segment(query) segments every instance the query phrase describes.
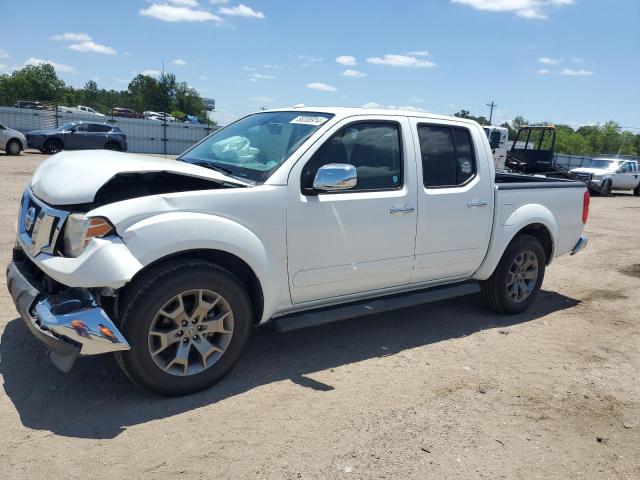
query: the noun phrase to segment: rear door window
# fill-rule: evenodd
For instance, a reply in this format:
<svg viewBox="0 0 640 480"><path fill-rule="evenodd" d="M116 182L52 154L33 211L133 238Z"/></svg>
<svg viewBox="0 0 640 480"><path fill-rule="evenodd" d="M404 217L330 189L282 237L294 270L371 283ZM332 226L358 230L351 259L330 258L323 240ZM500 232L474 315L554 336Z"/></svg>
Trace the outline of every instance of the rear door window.
<svg viewBox="0 0 640 480"><path fill-rule="evenodd" d="M423 176L423 183L425 187L430 188L459 186L464 184L476 175L476 165L475 154L468 129L459 127L428 125L418 125L418 134L422 158Z"/></svg>

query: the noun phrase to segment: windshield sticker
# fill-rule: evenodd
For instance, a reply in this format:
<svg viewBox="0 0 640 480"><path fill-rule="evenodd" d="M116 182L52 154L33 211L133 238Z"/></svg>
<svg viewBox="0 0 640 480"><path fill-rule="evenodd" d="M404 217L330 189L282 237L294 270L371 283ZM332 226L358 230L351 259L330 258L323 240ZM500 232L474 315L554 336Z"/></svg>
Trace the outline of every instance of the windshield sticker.
<svg viewBox="0 0 640 480"><path fill-rule="evenodd" d="M307 125L320 126L328 120L326 117L314 116L299 116L288 122L291 124L302 124Z"/></svg>

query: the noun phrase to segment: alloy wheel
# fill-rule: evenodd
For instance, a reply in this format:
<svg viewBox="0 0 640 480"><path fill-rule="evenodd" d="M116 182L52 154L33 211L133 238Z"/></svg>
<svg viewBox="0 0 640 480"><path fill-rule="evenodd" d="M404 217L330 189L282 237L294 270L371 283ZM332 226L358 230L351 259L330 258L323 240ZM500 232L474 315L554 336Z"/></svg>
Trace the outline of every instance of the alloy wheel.
<svg viewBox="0 0 640 480"><path fill-rule="evenodd" d="M234 321L232 309L226 299L214 291L203 289L196 289L180 293L165 303L155 316L148 334L148 348L154 363L165 372L177 376L187 376L197 374L209 368L221 358L229 345L233 332Z"/></svg>
<svg viewBox="0 0 640 480"><path fill-rule="evenodd" d="M507 275L507 292L509 296L514 302L519 303L525 301L535 289L539 274L538 259L536 255L531 250L527 250L517 255L512 264Z"/></svg>

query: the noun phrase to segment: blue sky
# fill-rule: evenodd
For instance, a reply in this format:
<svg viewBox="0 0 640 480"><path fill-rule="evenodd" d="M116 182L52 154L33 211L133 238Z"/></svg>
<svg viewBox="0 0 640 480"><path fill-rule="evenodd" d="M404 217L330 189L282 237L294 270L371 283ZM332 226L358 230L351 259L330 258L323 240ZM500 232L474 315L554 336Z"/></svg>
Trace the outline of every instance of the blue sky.
<svg viewBox="0 0 640 480"><path fill-rule="evenodd" d="M530 121L546 120L577 125L614 120L640 134L640 28L640 0L438 0L377 2L361 0L296 1L292 0L67 0L63 2L2 0L2 27L0 31L0 71L6 73L27 63L52 62L63 80L77 87L94 78L100 87L123 89L136 72L158 73L164 59L166 69L198 90L205 97L216 98L219 112L215 115L223 124L260 107L291 106L295 104L361 106L369 104L415 108L448 115L463 108L489 116L486 104L493 100L499 105L494 119L500 122L521 114Z"/></svg>

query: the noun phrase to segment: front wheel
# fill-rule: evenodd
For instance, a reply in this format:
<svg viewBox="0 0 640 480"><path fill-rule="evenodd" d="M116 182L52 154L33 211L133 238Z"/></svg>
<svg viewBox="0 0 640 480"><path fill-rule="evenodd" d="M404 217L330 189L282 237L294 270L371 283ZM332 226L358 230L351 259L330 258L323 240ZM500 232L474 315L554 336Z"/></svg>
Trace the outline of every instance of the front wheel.
<svg viewBox="0 0 640 480"><path fill-rule="evenodd" d="M104 148L108 150L115 151L120 151L122 150L119 144L115 142L108 142L105 146Z"/></svg>
<svg viewBox="0 0 640 480"><path fill-rule="evenodd" d="M638 185L633 191L634 196L640 196L640 185Z"/></svg>
<svg viewBox="0 0 640 480"><path fill-rule="evenodd" d="M603 182L601 189L601 193L603 196L607 196L611 195L612 187L612 182L609 178Z"/></svg>
<svg viewBox="0 0 640 480"><path fill-rule="evenodd" d="M184 395L208 388L223 378L237 362L251 333L252 321L252 307L245 289L235 276L226 270L207 262L192 260L181 260L154 270L144 277L134 282L125 294L123 313L121 319L121 329L131 346L131 351L116 353L119 365L134 382L147 389L162 395Z"/></svg>
<svg viewBox="0 0 640 480"><path fill-rule="evenodd" d="M493 274L490 278L482 283L482 296L489 307L501 313L510 315L521 313L528 309L535 299L541 287L544 277L546 262L546 256L541 243L537 238L522 233L516 237L507 248Z"/></svg>
<svg viewBox="0 0 640 480"><path fill-rule="evenodd" d="M63 145L61 141L56 139L52 139L48 141L47 141L44 146L44 150L49 154L55 154L63 150Z"/></svg>
<svg viewBox="0 0 640 480"><path fill-rule="evenodd" d="M20 142L19 141L14 139L9 141L6 146L6 150L5 150L8 155L19 155L22 150L22 146Z"/></svg>

